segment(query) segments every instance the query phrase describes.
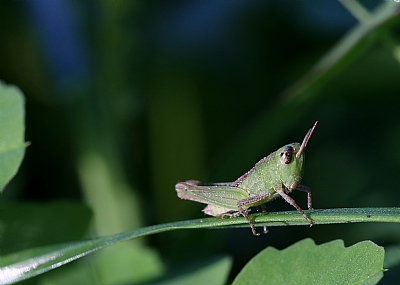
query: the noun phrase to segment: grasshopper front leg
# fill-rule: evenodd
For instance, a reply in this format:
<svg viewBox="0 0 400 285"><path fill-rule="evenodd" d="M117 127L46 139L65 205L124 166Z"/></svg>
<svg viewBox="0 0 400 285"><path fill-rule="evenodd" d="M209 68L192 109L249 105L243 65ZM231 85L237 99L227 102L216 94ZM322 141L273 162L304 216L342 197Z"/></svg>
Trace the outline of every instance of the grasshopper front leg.
<svg viewBox="0 0 400 285"><path fill-rule="evenodd" d="M303 185L298 185L296 189L294 190L303 191L301 192L306 192L307 194L307 205L309 210L313 210L312 203L312 196L310 187Z"/></svg>
<svg viewBox="0 0 400 285"><path fill-rule="evenodd" d="M297 204L293 198L292 198L283 191L282 188L274 190L284 199L284 200L295 208L296 208L299 213L310 223L310 227L314 225L314 223L305 213ZM311 203L311 192L309 192L305 191L310 194L309 199L310 197L309 203L309 207L311 206L310 201ZM305 190L300 190L303 191Z"/></svg>

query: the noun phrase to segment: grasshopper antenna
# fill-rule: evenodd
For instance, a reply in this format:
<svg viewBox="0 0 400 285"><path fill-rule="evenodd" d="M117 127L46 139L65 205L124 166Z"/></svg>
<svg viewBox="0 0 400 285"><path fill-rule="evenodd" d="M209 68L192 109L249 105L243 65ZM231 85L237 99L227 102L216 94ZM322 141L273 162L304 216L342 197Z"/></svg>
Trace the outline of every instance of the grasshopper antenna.
<svg viewBox="0 0 400 285"><path fill-rule="evenodd" d="M306 135L301 145L299 150L296 155L296 158L299 158L306 146L316 126L318 122L319 121L316 121L311 129L310 128Z"/></svg>

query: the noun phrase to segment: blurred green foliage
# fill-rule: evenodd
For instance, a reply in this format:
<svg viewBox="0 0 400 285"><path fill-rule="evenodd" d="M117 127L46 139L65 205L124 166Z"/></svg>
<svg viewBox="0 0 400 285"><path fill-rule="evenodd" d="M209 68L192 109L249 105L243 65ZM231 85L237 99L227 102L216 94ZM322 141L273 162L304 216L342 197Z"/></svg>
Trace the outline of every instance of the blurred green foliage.
<svg viewBox="0 0 400 285"><path fill-rule="evenodd" d="M400 166L400 153L396 150L400 142L400 96L398 49L398 16L377 28L374 21L360 28L356 49L333 72L319 78L313 86L297 97L296 92L309 77L302 77L353 27L358 23L338 1L305 2L277 1L200 2L118 1L56 1L47 19L33 2L2 1L0 24L0 79L19 86L26 96L26 140L32 142L19 173L1 195L1 205L50 202L71 200L85 204L93 211L92 225L84 236L100 236L152 224L202 217L201 205L177 199L174 188L175 182L193 179L215 182L232 181L249 169L261 158L285 144L300 140L315 120L320 122L308 146L304 183L313 189L314 208L357 207L396 207L400 198L396 179ZM110 284L121 282L138 282L159 276L169 268L188 260L228 253L234 259L233 277L251 257L267 246L281 249L305 237L312 237L317 244L339 238L349 245L361 240L370 239L382 246L400 243L400 232L397 225L363 224L307 227L270 228L270 234L256 238L246 229L224 230L199 230L167 233L125 244L120 250L110 248L92 258L89 271L81 281L95 280ZM279 199L267 206L270 211L292 209ZM129 273L133 264L147 264L137 279ZM292 193L299 206L306 207L306 197L301 193ZM51 234L49 244L68 241ZM41 228L34 240L40 240L46 229ZM52 216L58 207L47 207L48 215ZM38 277L30 282L45 282ZM135 259L138 248L142 255ZM88 264L76 263L86 269ZM325 20L315 15L326 15Z"/></svg>
<svg viewBox="0 0 400 285"><path fill-rule="evenodd" d="M26 145L24 141L25 127L24 118L25 120L24 103L24 99L22 93L14 86L7 86L0 81L0 148L0 192L1 194L5 187L16 174L24 156Z"/></svg>

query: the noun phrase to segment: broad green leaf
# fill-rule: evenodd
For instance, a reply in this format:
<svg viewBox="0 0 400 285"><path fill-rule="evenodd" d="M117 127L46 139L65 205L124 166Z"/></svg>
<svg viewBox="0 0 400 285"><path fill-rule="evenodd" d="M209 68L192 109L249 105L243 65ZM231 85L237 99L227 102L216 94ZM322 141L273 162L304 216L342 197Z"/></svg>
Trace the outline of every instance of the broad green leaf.
<svg viewBox="0 0 400 285"><path fill-rule="evenodd" d="M17 87L4 84L0 80L0 194L4 188L17 172L23 158L25 152L24 133L25 129L24 124L24 118L25 114L24 109L24 100L22 92Z"/></svg>
<svg viewBox="0 0 400 285"><path fill-rule="evenodd" d="M346 248L342 240L337 240L320 245L316 245L312 239L305 239L283 250L278 250L272 247L268 247L252 259L242 270L236 278L233 284L294 284L298 285L303 284L375 284L382 278L383 274L384 249L370 241L364 241Z"/></svg>

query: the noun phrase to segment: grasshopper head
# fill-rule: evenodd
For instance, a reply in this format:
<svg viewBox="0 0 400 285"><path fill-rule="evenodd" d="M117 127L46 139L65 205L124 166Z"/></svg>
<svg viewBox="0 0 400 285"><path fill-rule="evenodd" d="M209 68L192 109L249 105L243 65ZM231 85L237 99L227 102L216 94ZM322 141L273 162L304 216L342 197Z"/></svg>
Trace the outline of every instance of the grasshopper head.
<svg viewBox="0 0 400 285"><path fill-rule="evenodd" d="M277 152L277 160L278 172L280 176L280 179L287 189L290 191L294 190L300 183L303 176L304 171L303 167L305 154L304 153L305 148L318 122L315 122L314 126L308 131L301 145L299 143L295 143L289 144L281 148Z"/></svg>

